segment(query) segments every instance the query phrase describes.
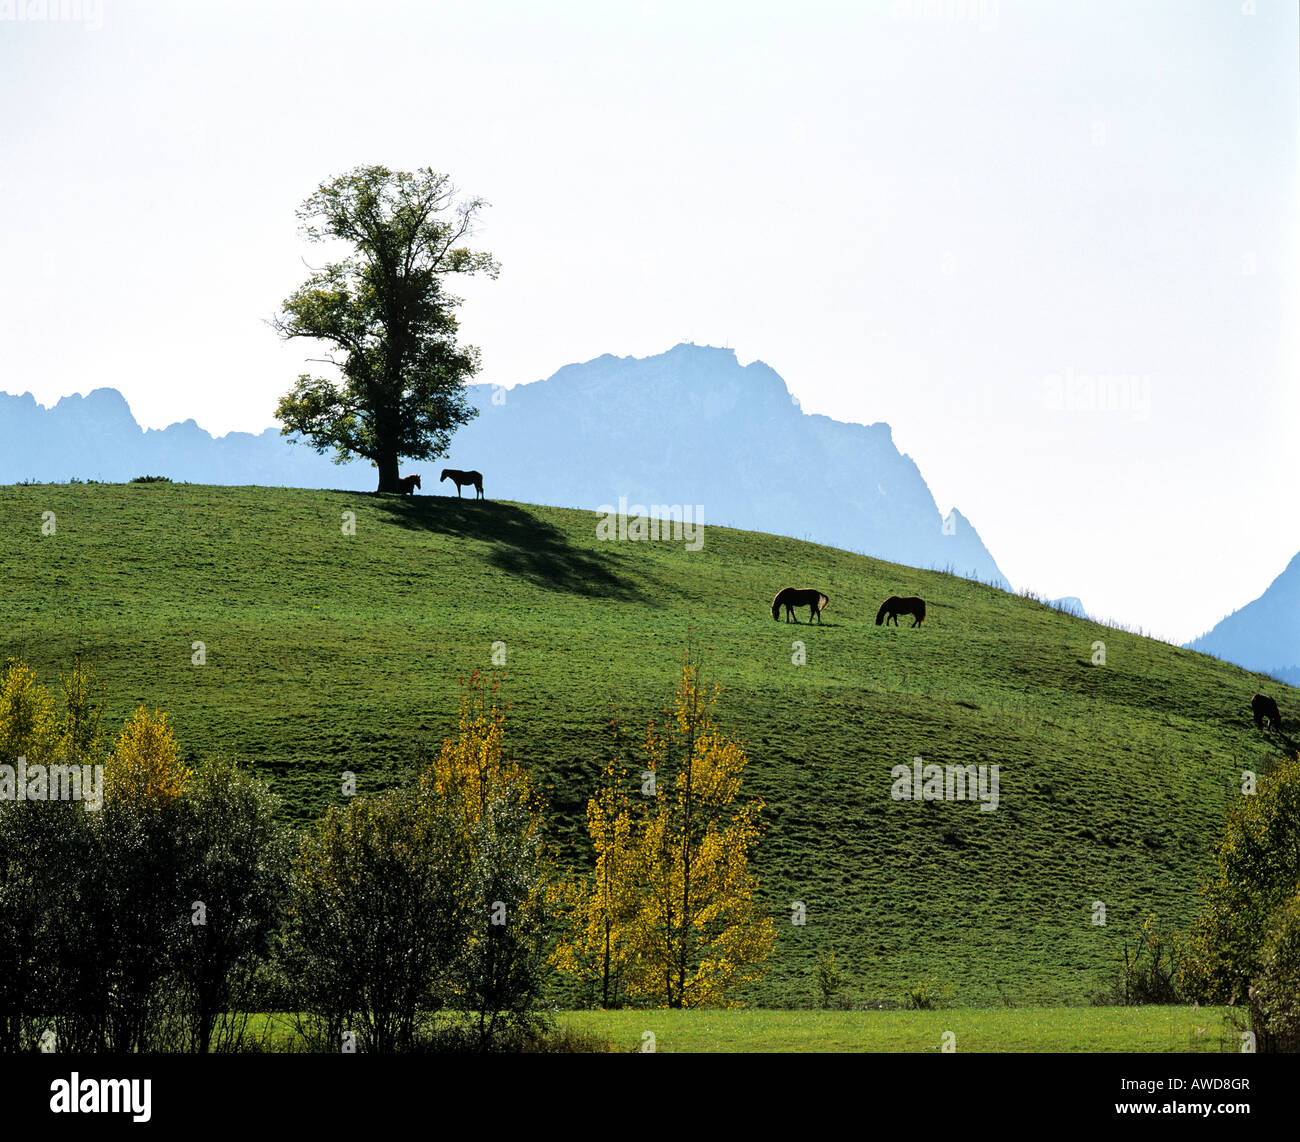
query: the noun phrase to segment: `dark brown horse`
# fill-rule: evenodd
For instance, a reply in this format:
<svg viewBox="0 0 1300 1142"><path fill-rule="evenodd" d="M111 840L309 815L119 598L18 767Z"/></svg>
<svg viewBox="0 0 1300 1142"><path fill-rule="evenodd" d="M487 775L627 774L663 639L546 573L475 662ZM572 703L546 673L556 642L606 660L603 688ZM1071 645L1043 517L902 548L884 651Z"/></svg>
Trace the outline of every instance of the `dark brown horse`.
<svg viewBox="0 0 1300 1142"><path fill-rule="evenodd" d="M421 482L419 474L413 474L402 478L398 482L399 494L408 495L413 495L415 488L421 487Z"/></svg>
<svg viewBox="0 0 1300 1142"><path fill-rule="evenodd" d="M465 471L449 469L443 469L440 479L440 483L450 478L455 482L459 498L461 494L462 485L473 485L476 490L476 498L484 498L481 473L474 471Z"/></svg>
<svg viewBox="0 0 1300 1142"><path fill-rule="evenodd" d="M1280 712L1275 700L1267 695L1255 694L1250 702L1256 726L1262 729L1266 718L1274 729L1281 729L1281 721Z"/></svg>
<svg viewBox="0 0 1300 1142"><path fill-rule="evenodd" d="M924 601L918 597L906 597L890 596L882 605L876 617L876 625L881 625L891 619L897 627L899 614L910 615L914 617L913 628L922 625L926 615L926 609Z"/></svg>
<svg viewBox="0 0 1300 1142"><path fill-rule="evenodd" d="M798 589L791 587L786 587L777 594L771 605L772 620L777 620L781 606L786 608L786 621L788 622L793 618L796 623L800 620L794 615L795 608L807 605L810 609L810 624L814 616L820 625L821 621L820 614L829 606L829 598L823 593L814 589Z"/></svg>

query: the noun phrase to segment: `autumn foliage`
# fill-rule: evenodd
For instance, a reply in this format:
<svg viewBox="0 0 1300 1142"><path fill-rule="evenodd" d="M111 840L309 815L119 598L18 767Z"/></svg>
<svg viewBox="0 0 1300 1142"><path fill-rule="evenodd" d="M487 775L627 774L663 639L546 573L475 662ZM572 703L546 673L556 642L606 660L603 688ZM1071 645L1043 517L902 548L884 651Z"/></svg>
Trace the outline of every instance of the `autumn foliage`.
<svg viewBox="0 0 1300 1142"><path fill-rule="evenodd" d="M704 686L700 660L687 654L666 724L649 726L643 749L643 778L639 794L628 794L617 763L606 765L600 788L588 804L588 827L596 857L592 874L568 886L569 929L556 948L554 962L562 971L600 983L602 1002L608 1005L622 987L630 997L664 1007L736 1006L735 989L761 977L776 936L772 918L753 900L757 885L748 862L760 834L761 801L738 802L746 756L739 742L716 726L715 711L721 688Z"/></svg>
<svg viewBox="0 0 1300 1142"><path fill-rule="evenodd" d="M105 765L105 792L108 797L129 800L143 806L160 807L180 798L193 772L181 762L174 735L167 722L167 715L159 710L150 711L142 705L123 727L113 753Z"/></svg>

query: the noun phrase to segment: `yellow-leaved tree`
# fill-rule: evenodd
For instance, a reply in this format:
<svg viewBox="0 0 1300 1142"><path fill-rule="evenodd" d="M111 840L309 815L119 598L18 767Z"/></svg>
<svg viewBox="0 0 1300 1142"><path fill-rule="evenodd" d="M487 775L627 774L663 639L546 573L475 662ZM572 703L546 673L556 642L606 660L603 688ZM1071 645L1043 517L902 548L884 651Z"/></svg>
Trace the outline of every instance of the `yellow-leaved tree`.
<svg viewBox="0 0 1300 1142"><path fill-rule="evenodd" d="M489 693L480 672L473 671L461 702L457 737L444 739L440 751L427 762L420 777L420 793L452 807L462 815L467 832L471 834L495 806L511 806L526 810L529 835L540 829L541 815L528 772L504 751L506 713L495 704L500 681L494 677Z"/></svg>
<svg viewBox="0 0 1300 1142"><path fill-rule="evenodd" d="M507 753L505 746L506 713L496 704L500 678L494 676L489 690L477 669L471 676L461 703L457 737L447 738L422 771L418 793L424 814L450 816L450 828L469 859L468 936L455 989L463 1008L475 1016L477 1045L483 1049L506 1027L531 1023L543 978L543 935L547 910L549 871L543 845L543 812L527 769Z"/></svg>
<svg viewBox="0 0 1300 1142"><path fill-rule="evenodd" d="M587 805L587 824L596 857L591 881L559 882L554 891L557 908L567 919L572 935L558 941L551 961L559 970L598 987L601 1008L618 1006L623 974L625 929L635 921L641 902L638 855L633 846L632 815L626 785L626 771L618 758L610 758L603 768L600 786Z"/></svg>
<svg viewBox="0 0 1300 1142"><path fill-rule="evenodd" d="M11 658L0 675L0 764L14 764L20 755L29 764L89 764L98 760L101 748L101 723L104 704L102 689L89 666L78 657L69 673L61 675L63 709L57 712L53 697L38 680L35 671L23 661Z"/></svg>
<svg viewBox="0 0 1300 1142"><path fill-rule="evenodd" d="M140 706L131 720L125 723L113 752L106 761L104 775L106 796L144 806L160 807L176 802L193 772L183 764L165 712Z"/></svg>
<svg viewBox="0 0 1300 1142"><path fill-rule="evenodd" d="M757 883L748 862L760 834L761 801L738 802L746 756L740 742L716 726L715 709L721 688L703 686L701 661L687 652L667 724L649 727L645 744L646 764L640 797L619 797L612 787L615 771L607 767L602 789L588 804L588 823L597 857L595 873L571 891L570 928L557 947L555 965L572 973L617 974L630 995L664 1007L736 1006L735 988L761 977L775 940L774 920L754 899Z"/></svg>
<svg viewBox="0 0 1300 1142"><path fill-rule="evenodd" d="M35 671L24 662L10 658L0 679L0 764L14 764L21 755L30 764L48 764L52 759L57 743L57 723L54 704L48 692L38 681Z"/></svg>

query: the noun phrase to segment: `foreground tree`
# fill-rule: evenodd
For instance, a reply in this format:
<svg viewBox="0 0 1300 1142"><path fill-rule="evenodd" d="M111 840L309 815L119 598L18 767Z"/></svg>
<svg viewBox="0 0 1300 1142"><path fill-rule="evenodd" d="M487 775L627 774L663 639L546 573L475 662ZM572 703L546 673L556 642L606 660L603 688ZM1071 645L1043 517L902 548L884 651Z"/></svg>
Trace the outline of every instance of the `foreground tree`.
<svg viewBox="0 0 1300 1142"><path fill-rule="evenodd" d="M0 964L0 1053L35 1050L49 1021L46 1015L56 978L52 968L48 938L50 906L60 899L66 877L80 875L76 842L87 824L81 806L16 800L15 789L0 789ZM11 658L0 673L0 764L14 766L20 756L34 765L55 762L60 723L52 699L28 665ZM75 716L64 715L63 724L75 723Z"/></svg>
<svg viewBox="0 0 1300 1142"><path fill-rule="evenodd" d="M587 824L596 860L591 878L557 884L553 894L570 933L558 941L552 958L557 969L590 985L601 1008L619 1007L625 960L624 935L636 921L641 905L641 880L633 838L633 814L627 790L627 770L618 757L611 757L605 764L598 789L587 804Z"/></svg>
<svg viewBox="0 0 1300 1142"><path fill-rule="evenodd" d="M24 663L11 662L0 676L0 743L32 764L102 768L103 783L79 781L80 799L70 799L50 776L44 797L16 801L0 776L0 1001L0 1052L45 1047L70 1052L227 1049L238 1044L251 1002L250 984L280 919L280 886L287 854L284 831L274 820L274 804L261 784L229 763L205 760L194 773L183 762L164 713L139 708L111 746L102 739L103 689L80 661L63 680L61 709Z"/></svg>
<svg viewBox="0 0 1300 1142"><path fill-rule="evenodd" d="M621 978L629 994L669 1008L735 1005L734 989L761 976L775 940L774 921L753 899L757 886L748 862L760 834L761 801L737 803L746 758L740 743L717 728L714 713L720 688L705 689L698 659L686 657L667 726L651 726L647 736L644 797L624 801L611 791L612 767L588 807L588 823L597 857L595 874L575 889L570 931L557 950L555 962L563 970L600 980L604 995L611 979Z"/></svg>
<svg viewBox="0 0 1300 1142"><path fill-rule="evenodd" d="M348 1045L347 1033L356 1034L355 1049L377 1053L414 1051L427 1041L429 1015L455 1002L452 978L467 935L470 867L465 846L445 814L429 813L408 790L394 790L376 797L356 797L343 808L333 806L304 845L292 871L291 920L287 967L298 988L299 1031L316 1049L336 1052Z"/></svg>
<svg viewBox="0 0 1300 1142"><path fill-rule="evenodd" d="M277 821L278 802L254 775L225 758L205 758L185 785L184 800L180 919L171 954L185 1035L182 1048L200 1053L237 1048L245 1038L250 1016L246 1000L253 994L259 969L270 959L274 939L280 927L292 851L289 830Z"/></svg>
<svg viewBox="0 0 1300 1142"><path fill-rule="evenodd" d="M1292 757L1259 779L1257 792L1241 799L1229 814L1224 834L1213 846L1214 870L1204 881L1201 891L1207 902L1191 933L1190 946L1180 972L1184 989L1191 998L1208 1002L1247 1003L1253 981L1269 963L1279 963L1276 950L1293 947L1289 928L1278 927L1291 915L1289 901L1300 886L1300 758Z"/></svg>
<svg viewBox="0 0 1300 1142"><path fill-rule="evenodd" d="M549 875L542 844L543 815L528 771L505 751L505 714L496 703L497 679L489 688L479 671L473 671L461 704L459 729L425 765L417 791L428 813L449 816L467 849L471 873L467 900L468 938L457 969L455 987L462 1009L471 1017L466 1044L485 1051L518 1036L540 1032L545 1021L536 1010L545 971L543 947L547 916Z"/></svg>
<svg viewBox="0 0 1300 1142"><path fill-rule="evenodd" d="M303 849L293 869L292 924L288 968L301 987L300 1006L308 1017L303 1029L311 1043L335 1052L347 1031L356 1031L358 1049L383 1053L446 1047L493 1048L542 1024L536 1008L542 980L546 890L541 813L527 771L504 753L504 717L475 673L462 704L459 731L426 759L416 788L352 800L345 809L332 808Z"/></svg>
<svg viewBox="0 0 1300 1142"><path fill-rule="evenodd" d="M1291 1053L1300 1052L1300 890L1286 899L1273 913L1261 949L1260 967L1248 992L1251 1023L1258 1037L1258 1050Z"/></svg>
<svg viewBox="0 0 1300 1142"><path fill-rule="evenodd" d="M333 447L337 463L364 456L378 468L378 491L398 492L399 458L434 459L444 455L452 432L477 414L464 397L464 383L479 370L479 350L457 344L456 297L445 291L447 275L485 273L495 279L500 266L489 255L464 246L484 201L476 198L457 204L449 177L426 168L413 173L393 172L382 166L363 166L320 186L297 211L306 237L312 242L343 241L355 247L352 255L321 267L285 303L273 326L285 339L303 337L324 341L337 355L326 359L341 373L341 383L304 374L276 408L285 435L301 433L321 454Z"/></svg>

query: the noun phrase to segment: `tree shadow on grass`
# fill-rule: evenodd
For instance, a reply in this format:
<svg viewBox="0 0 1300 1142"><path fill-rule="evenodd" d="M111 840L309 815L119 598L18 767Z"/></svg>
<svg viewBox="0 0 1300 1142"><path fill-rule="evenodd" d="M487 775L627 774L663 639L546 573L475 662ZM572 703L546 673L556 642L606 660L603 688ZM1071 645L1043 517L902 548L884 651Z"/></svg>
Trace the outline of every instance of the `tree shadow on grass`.
<svg viewBox="0 0 1300 1142"><path fill-rule="evenodd" d="M496 568L550 590L629 601L648 601L642 590L619 566L624 560L618 555L599 556L571 544L562 532L525 509L512 504L437 496L402 497L390 494L372 494L373 504L397 526L492 544L488 560Z"/></svg>

